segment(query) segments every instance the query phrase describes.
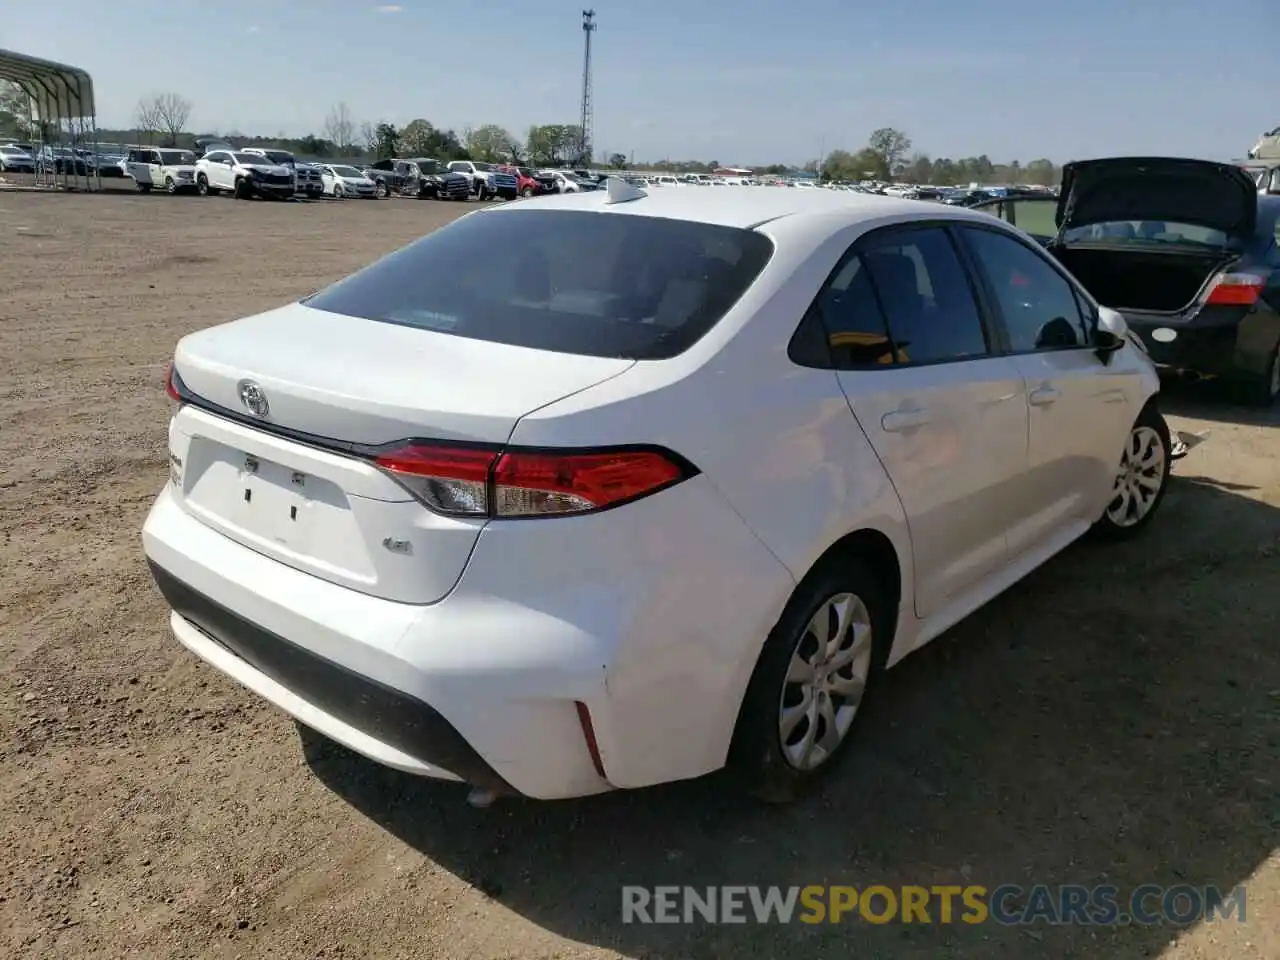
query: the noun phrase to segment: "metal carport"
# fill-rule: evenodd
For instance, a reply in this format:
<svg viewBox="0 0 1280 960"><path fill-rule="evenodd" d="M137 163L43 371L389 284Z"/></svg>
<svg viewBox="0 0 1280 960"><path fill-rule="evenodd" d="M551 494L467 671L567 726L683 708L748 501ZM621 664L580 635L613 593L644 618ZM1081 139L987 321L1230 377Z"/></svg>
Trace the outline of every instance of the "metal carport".
<svg viewBox="0 0 1280 960"><path fill-rule="evenodd" d="M36 123L33 139L38 141L36 184L91 189L102 185L96 161L91 169L73 161L62 164L62 171L57 169L58 164L39 161L56 159L55 150L75 150L96 140L96 112L92 80L88 73L82 69L6 50L0 49L0 79L12 82L29 98L31 118Z"/></svg>

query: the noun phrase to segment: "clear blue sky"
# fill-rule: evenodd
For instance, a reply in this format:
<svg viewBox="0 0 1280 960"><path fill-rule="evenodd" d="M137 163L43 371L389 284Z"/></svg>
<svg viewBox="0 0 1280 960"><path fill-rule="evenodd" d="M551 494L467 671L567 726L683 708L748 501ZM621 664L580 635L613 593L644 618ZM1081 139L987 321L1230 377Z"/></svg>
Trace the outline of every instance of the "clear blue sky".
<svg viewBox="0 0 1280 960"><path fill-rule="evenodd" d="M1245 0L1221 7L1198 0L1075 0L1071 3L998 0L862 0L692 2L599 0L595 44L595 147L644 159L714 159L724 163L799 162L836 147L859 148L874 127L896 126L932 157L986 154L996 161L1143 153L1240 157L1262 131L1280 123L1276 81L1280 12L1279 0ZM94 76L101 125L130 126L141 95L174 90L193 102L192 129L294 135L319 131L330 105L345 100L356 118L404 123L419 116L446 128L497 122L521 137L531 123L576 122L579 110L583 4L546 0L402 0L393 5L333 0L62 0L47 4L13 1L0 19L0 46L80 66Z"/></svg>

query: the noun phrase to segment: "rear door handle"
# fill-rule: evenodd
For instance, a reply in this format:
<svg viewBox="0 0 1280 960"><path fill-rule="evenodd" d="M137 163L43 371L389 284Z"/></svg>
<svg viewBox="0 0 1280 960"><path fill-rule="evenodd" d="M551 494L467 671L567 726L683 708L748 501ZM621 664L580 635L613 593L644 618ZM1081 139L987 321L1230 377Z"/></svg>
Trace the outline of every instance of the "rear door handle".
<svg viewBox="0 0 1280 960"><path fill-rule="evenodd" d="M1060 396L1059 391L1052 387L1044 386L1033 391L1028 395L1029 403L1034 406L1048 406L1055 402Z"/></svg>
<svg viewBox="0 0 1280 960"><path fill-rule="evenodd" d="M922 426L930 422L931 416L926 409L915 409L899 410L885 414L882 419L882 429L887 432L902 432Z"/></svg>

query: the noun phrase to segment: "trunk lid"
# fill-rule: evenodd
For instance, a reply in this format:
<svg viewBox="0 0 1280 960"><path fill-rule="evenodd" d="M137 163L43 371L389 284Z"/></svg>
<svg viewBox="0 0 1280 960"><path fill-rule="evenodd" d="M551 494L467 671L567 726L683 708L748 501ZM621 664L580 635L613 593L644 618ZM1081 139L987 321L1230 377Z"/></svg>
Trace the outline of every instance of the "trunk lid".
<svg viewBox="0 0 1280 960"><path fill-rule="evenodd" d="M178 343L173 366L184 390L199 400L181 408L170 430L171 481L175 498L188 513L235 541L297 569L362 592L402 602L431 603L446 595L462 572L484 519L445 517L431 512L372 462L365 449L415 437L503 445L521 416L624 372L634 361L550 353L338 315L296 304L189 335Z"/></svg>
<svg viewBox="0 0 1280 960"><path fill-rule="evenodd" d="M1065 165L1056 215L1059 234L1068 229L1109 222L1132 221L1163 221L1189 224L1223 232L1230 237L1245 238L1255 231L1257 215L1257 186L1244 170L1232 164L1182 158L1132 157L1079 161Z"/></svg>

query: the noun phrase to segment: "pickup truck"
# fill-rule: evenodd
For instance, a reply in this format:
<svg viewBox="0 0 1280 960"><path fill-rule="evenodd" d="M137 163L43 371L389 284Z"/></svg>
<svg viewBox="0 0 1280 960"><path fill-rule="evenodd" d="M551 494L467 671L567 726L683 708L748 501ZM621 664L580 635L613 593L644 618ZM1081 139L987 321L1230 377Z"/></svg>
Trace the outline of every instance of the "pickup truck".
<svg viewBox="0 0 1280 960"><path fill-rule="evenodd" d="M483 162L463 161L453 161L448 164L448 170L466 177L470 185L472 194L479 200L485 200L495 196L512 201L519 195L517 178L497 165Z"/></svg>
<svg viewBox="0 0 1280 960"><path fill-rule="evenodd" d="M385 197L393 195L448 200L467 200L471 192L470 182L460 174L451 173L437 160L430 158L390 158L382 160L363 168L364 174L375 182L376 196Z"/></svg>

